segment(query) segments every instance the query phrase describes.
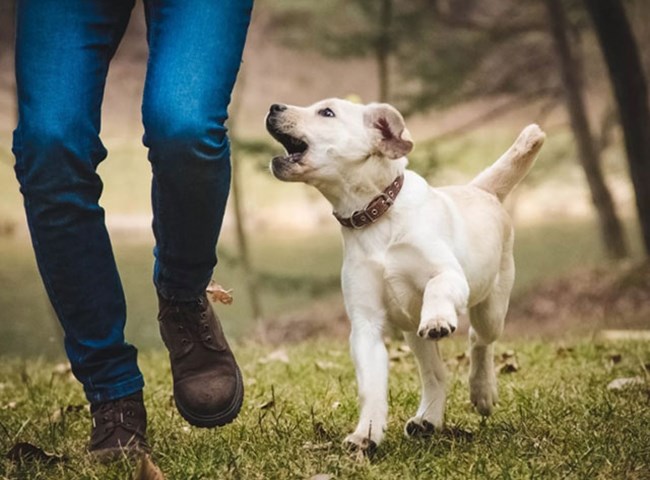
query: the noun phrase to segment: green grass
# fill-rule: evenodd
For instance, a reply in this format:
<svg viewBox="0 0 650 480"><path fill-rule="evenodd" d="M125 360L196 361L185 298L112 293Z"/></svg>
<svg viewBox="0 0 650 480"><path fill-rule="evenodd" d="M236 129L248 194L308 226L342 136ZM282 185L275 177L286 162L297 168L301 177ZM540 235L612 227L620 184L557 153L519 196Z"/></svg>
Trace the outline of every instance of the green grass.
<svg viewBox="0 0 650 480"><path fill-rule="evenodd" d="M315 299L331 298L334 303L341 303L338 280L341 261L341 243L337 234L321 235L296 234L283 236L269 234L261 236L251 235L254 265L263 273L262 295L265 317L270 318L306 307ZM4 321L0 322L0 353L24 356L43 355L51 359L63 356L60 330L45 295L28 240L0 237L0 285L6 285L0 291L0 310ZM540 281L566 273L576 268L600 264L604 262L596 225L589 221L579 222L558 222L518 229L515 250L517 273L514 295L522 293ZM114 245L128 303L127 338L143 350L161 347L156 320L156 297L151 283L152 257L150 242L116 239ZM243 338L254 323L248 299L244 276L240 266L232 260L236 255L236 248L228 237L220 244L221 260L214 278L228 288L234 288L235 300L234 305L217 307L227 333L234 338ZM634 255L638 257L641 251L637 226L628 221L627 227L632 242Z"/></svg>
<svg viewBox="0 0 650 480"><path fill-rule="evenodd" d="M28 239L13 239L0 237L0 286L0 308L2 320L0 324L0 354L26 356L43 355L49 358L62 358L61 331L51 309L39 276ZM283 238L253 238L253 258L255 263L268 278L263 284L262 297L265 315L271 317L305 307L318 296L330 295L337 290L341 256L340 241L336 236L323 236ZM127 300L127 319L126 338L145 350L162 347L156 322L157 302L151 280L153 259L151 243L144 241L116 240L113 244ZM228 336L241 337L251 330L254 321L248 299L244 275L240 265L233 261L237 251L232 243L226 239L220 246L221 260L214 278L225 287L234 289L235 301L231 306L217 306ZM313 292L312 284L325 286L322 292Z"/></svg>
<svg viewBox="0 0 650 480"><path fill-rule="evenodd" d="M314 342L286 349L291 363L260 362L270 351L254 343L235 348L245 375L246 399L241 415L232 425L211 431L188 428L172 407L169 368L162 352L145 354L141 361L147 384L145 399L150 418L149 432L156 462L169 478L196 479L229 478L254 479L296 479L324 473L339 479L391 479L398 478L491 479L554 478L597 479L650 479L650 417L648 384L620 391L610 391L605 387L614 378L643 375L643 365L650 361L650 346L646 343L599 344L585 340L570 344L536 343L513 343L499 346L497 354L513 348L520 366L519 372L499 375L500 401L496 413L485 421L472 411L468 401L465 360L451 367L447 425L466 432L462 435L439 434L429 439L405 439L401 428L418 404L417 372L411 356L391 362L390 399L390 421L385 441L372 459L356 458L341 448L341 439L353 429L357 413L356 390L353 370L344 345L325 342ZM57 375L51 362L14 360L0 364L0 451L7 452L16 441L30 442L52 453L66 455L66 460L54 466L35 464L18 465L0 459L0 477L22 479L130 479L132 467L127 461L106 467L93 464L84 453L90 423L86 411L73 411L54 421L50 415L61 407L84 404L80 387L66 375ZM453 359L465 349L464 340L443 341L445 357ZM611 361L612 354L621 354L618 362Z"/></svg>

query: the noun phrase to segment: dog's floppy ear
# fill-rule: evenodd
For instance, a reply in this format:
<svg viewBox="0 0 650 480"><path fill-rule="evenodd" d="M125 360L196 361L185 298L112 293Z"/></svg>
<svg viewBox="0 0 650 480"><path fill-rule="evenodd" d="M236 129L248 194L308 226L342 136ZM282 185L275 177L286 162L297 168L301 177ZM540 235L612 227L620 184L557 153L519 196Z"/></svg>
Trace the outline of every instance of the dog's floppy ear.
<svg viewBox="0 0 650 480"><path fill-rule="evenodd" d="M367 127L371 129L373 137L376 138L375 145L376 149L389 159L398 159L408 154L413 149L413 142L410 133L406 128L404 120L401 114L392 106L388 104L369 104L364 115L364 121Z"/></svg>

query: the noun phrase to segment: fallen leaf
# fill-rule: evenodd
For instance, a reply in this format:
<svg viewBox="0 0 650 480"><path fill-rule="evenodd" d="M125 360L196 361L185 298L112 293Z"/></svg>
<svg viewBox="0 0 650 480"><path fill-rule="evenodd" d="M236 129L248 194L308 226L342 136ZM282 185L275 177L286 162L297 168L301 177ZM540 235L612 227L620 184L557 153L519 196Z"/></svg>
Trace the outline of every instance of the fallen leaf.
<svg viewBox="0 0 650 480"><path fill-rule="evenodd" d="M134 480L166 480L161 470L154 463L149 455L147 454L141 456L135 471Z"/></svg>
<svg viewBox="0 0 650 480"><path fill-rule="evenodd" d="M389 360L396 362L401 360L406 357L410 354L411 350L409 346L404 344L402 344L395 348L390 350L389 355Z"/></svg>
<svg viewBox="0 0 650 480"><path fill-rule="evenodd" d="M597 340L617 341L624 340L650 341L650 330L601 330L596 336Z"/></svg>
<svg viewBox="0 0 650 480"><path fill-rule="evenodd" d="M612 353L607 356L607 357L613 364L617 364L621 362L622 358L622 354L618 353Z"/></svg>
<svg viewBox="0 0 650 480"><path fill-rule="evenodd" d="M8 410L15 409L17 405L17 403L16 401L12 401L2 406L1 410Z"/></svg>
<svg viewBox="0 0 650 480"><path fill-rule="evenodd" d="M260 404L258 407L261 410L265 410L270 408L274 406L275 405L275 401L272 399L271 399Z"/></svg>
<svg viewBox="0 0 650 480"><path fill-rule="evenodd" d="M392 362L401 362L404 357L404 355L400 353L396 352L392 352L390 353L389 354L389 361Z"/></svg>
<svg viewBox="0 0 650 480"><path fill-rule="evenodd" d="M316 451L329 450L332 446L332 442L317 443L313 443L313 442L308 441L303 444L303 449L304 449L312 451Z"/></svg>
<svg viewBox="0 0 650 480"><path fill-rule="evenodd" d="M32 444L25 442L19 442L12 447L6 455L6 458L15 463L21 463L37 461L49 464L52 464L60 462L64 460L64 456L51 454Z"/></svg>
<svg viewBox="0 0 650 480"><path fill-rule="evenodd" d="M324 371L339 368L339 365L336 364L332 362L326 361L316 361L315 364L318 370Z"/></svg>
<svg viewBox="0 0 650 480"><path fill-rule="evenodd" d="M50 416L49 419L51 423L57 423L62 420L63 416L66 414L72 413L79 412L89 407L87 405L80 404L76 405L69 405L65 407L60 407L53 411Z"/></svg>
<svg viewBox="0 0 650 480"><path fill-rule="evenodd" d="M261 359L257 362L261 364L266 364L271 362L275 362L275 361L287 364L289 363L289 358L287 353L285 349L278 349Z"/></svg>
<svg viewBox="0 0 650 480"><path fill-rule="evenodd" d="M229 305L233 303L233 297L231 294L233 290L231 289L226 290L224 287L218 284L213 281L212 280L206 289L206 292L209 296L212 302L219 302L223 304Z"/></svg>
<svg viewBox="0 0 650 480"><path fill-rule="evenodd" d="M501 354L501 358L503 361L516 357L516 354L514 350L506 350Z"/></svg>
<svg viewBox="0 0 650 480"><path fill-rule="evenodd" d="M56 364L52 370L52 373L57 375L61 375L62 376L71 373L71 366L69 362L63 362Z"/></svg>
<svg viewBox="0 0 650 480"><path fill-rule="evenodd" d="M562 357L571 355L574 351L574 347L568 347L560 346L556 351L557 355Z"/></svg>
<svg viewBox="0 0 650 480"><path fill-rule="evenodd" d="M329 438L329 435L322 422L317 421L313 423L313 425L314 435L318 438L322 439L327 438Z"/></svg>
<svg viewBox="0 0 650 480"><path fill-rule="evenodd" d="M497 367L497 373L500 374L505 374L514 373L518 371L519 370L519 366L515 359L513 358L509 358L506 362L501 365Z"/></svg>
<svg viewBox="0 0 650 480"><path fill-rule="evenodd" d="M469 365L469 358L466 352L462 352L454 356L450 357L445 360L446 365L450 368L459 368L463 366Z"/></svg>
<svg viewBox="0 0 650 480"><path fill-rule="evenodd" d="M645 385L645 379L641 377L629 377L627 378L618 378L612 381L607 385L607 389L617 391L622 389L639 385Z"/></svg>

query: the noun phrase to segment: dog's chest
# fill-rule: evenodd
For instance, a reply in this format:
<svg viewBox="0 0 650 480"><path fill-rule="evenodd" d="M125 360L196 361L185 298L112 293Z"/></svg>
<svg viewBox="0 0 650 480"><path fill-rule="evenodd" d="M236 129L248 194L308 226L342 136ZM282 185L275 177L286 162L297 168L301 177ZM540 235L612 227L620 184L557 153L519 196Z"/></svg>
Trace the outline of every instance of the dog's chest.
<svg viewBox="0 0 650 480"><path fill-rule="evenodd" d="M360 235L356 232L349 232L344 236L346 264L344 271L349 287L344 292L348 303L363 303L368 299L363 297L376 295L387 315L387 320L402 330L414 331L418 328L424 290L431 276L439 270L438 256L434 254L437 242L432 240L432 235L420 235L419 230L396 228L386 223L378 225ZM376 286L366 288L366 284Z"/></svg>
<svg viewBox="0 0 650 480"><path fill-rule="evenodd" d="M388 314L389 321L402 330L415 330L419 323L419 319L422 306L424 289L429 278L432 267L423 252L413 245L401 244L387 250L383 263L383 301Z"/></svg>

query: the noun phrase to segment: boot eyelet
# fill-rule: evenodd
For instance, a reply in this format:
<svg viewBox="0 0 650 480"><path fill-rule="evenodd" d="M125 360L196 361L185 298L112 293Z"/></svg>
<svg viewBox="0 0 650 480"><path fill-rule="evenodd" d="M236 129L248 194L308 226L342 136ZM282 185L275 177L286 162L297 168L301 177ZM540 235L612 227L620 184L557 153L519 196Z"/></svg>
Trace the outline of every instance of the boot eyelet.
<svg viewBox="0 0 650 480"><path fill-rule="evenodd" d="M203 319L205 319L207 316L206 312L202 312L200 316Z"/></svg>
<svg viewBox="0 0 650 480"><path fill-rule="evenodd" d="M210 342L212 339L213 338L209 335L205 337L205 341Z"/></svg>

